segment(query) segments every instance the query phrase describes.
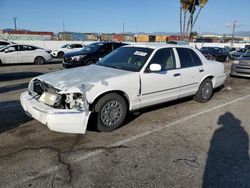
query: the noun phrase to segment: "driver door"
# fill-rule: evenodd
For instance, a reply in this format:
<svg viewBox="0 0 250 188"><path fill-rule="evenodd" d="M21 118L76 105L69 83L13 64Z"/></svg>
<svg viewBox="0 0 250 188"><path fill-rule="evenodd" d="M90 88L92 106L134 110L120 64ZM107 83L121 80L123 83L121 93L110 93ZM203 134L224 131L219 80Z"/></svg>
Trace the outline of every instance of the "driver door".
<svg viewBox="0 0 250 188"><path fill-rule="evenodd" d="M19 63L19 52L18 47L16 44L15 46L11 46L5 49L3 53L4 53L3 55L4 57L3 56L4 63L8 64L11 63Z"/></svg>
<svg viewBox="0 0 250 188"><path fill-rule="evenodd" d="M172 48L164 48L158 50L154 55L146 69L141 75L141 107L143 107L160 103L176 99L178 99L180 92L180 76L179 69L177 69L176 60L174 52ZM150 72L149 69L150 64L161 64L161 71L157 72Z"/></svg>

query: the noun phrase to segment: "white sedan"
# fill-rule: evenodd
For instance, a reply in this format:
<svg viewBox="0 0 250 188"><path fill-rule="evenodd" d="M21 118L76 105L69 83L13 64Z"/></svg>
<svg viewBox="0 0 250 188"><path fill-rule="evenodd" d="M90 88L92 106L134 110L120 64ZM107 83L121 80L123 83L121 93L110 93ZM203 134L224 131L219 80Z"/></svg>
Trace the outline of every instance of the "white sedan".
<svg viewBox="0 0 250 188"><path fill-rule="evenodd" d="M53 49L51 53L53 57L63 58L64 54L67 53L72 52L79 51L85 47L85 45L81 44L77 44L71 43L73 44L66 44L61 47L61 48L54 50Z"/></svg>
<svg viewBox="0 0 250 188"><path fill-rule="evenodd" d="M42 64L52 59L52 57L49 50L48 52L47 50L41 48L29 45L11 44L13 45L9 45L0 49L0 66L1 64L20 63L29 63Z"/></svg>
<svg viewBox="0 0 250 188"><path fill-rule="evenodd" d="M196 101L204 103L208 101L212 97L213 89L223 85L226 78L223 64L215 61L207 60L198 50L187 47L173 46L146 46L129 45L120 48L112 52L99 61L97 64L45 74L32 79L28 88L29 91L21 94L21 104L26 113L49 127L53 131L72 133L85 133L88 121L91 113L96 114L97 122L97 127L99 131L111 131L121 126L125 119L128 112L149 106L189 96L193 96Z"/></svg>

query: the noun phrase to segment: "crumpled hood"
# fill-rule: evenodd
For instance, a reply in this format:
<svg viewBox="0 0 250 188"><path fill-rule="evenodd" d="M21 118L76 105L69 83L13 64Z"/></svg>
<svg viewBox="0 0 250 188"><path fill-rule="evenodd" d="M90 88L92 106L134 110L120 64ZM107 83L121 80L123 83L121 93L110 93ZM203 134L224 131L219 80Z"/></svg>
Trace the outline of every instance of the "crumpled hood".
<svg viewBox="0 0 250 188"><path fill-rule="evenodd" d="M39 76L33 79L38 79L60 90L66 91L72 88L73 87L81 87L84 83L84 89L85 87L86 91L90 90L93 86L95 84L99 82L104 85L107 85L106 79L114 78L126 75L133 74L133 72L122 70L95 65L89 65L87 66L74 68L50 73Z"/></svg>

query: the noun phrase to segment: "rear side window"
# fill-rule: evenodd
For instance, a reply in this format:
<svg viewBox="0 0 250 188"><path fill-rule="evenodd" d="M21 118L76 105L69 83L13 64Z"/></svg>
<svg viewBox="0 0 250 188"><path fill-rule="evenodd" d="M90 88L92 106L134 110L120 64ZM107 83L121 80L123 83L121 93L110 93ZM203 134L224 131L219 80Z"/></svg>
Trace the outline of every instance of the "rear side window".
<svg viewBox="0 0 250 188"><path fill-rule="evenodd" d="M192 50L187 48L176 48L177 51L180 59L181 67L181 68L185 68L189 67L198 66L202 65L202 63L200 59L196 53Z"/></svg>

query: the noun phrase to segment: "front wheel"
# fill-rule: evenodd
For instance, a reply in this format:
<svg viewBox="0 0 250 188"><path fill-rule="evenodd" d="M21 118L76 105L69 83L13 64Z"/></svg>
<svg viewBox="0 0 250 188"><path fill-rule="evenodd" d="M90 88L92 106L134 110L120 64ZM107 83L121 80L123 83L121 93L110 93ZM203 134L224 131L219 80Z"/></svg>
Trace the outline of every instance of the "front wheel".
<svg viewBox="0 0 250 188"><path fill-rule="evenodd" d="M194 99L195 101L203 103L208 102L212 96L213 92L213 87L211 79L208 78L204 80L199 87L198 91L195 96Z"/></svg>
<svg viewBox="0 0 250 188"><path fill-rule="evenodd" d="M96 63L95 60L88 60L86 63L86 65L95 64Z"/></svg>
<svg viewBox="0 0 250 188"><path fill-rule="evenodd" d="M57 57L59 58L63 58L64 54L65 53L61 51L59 52L58 53Z"/></svg>
<svg viewBox="0 0 250 188"><path fill-rule="evenodd" d="M39 56L40 57L36 57L34 61L35 64L40 65L45 63L45 59L44 58Z"/></svg>
<svg viewBox="0 0 250 188"><path fill-rule="evenodd" d="M125 100L121 95L115 93L111 93L102 97L98 102L95 107L95 111L97 112L97 129L102 132L107 132L112 131L116 129L122 125L126 117L128 108L127 104Z"/></svg>

